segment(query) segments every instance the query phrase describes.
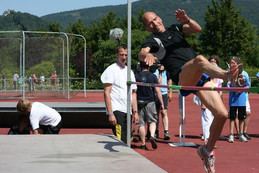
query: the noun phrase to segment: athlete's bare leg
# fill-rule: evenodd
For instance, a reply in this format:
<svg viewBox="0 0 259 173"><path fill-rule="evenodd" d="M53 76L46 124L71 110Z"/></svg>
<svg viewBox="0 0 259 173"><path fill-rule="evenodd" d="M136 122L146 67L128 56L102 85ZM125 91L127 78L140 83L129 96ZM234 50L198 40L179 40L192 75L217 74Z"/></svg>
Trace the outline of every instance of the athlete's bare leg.
<svg viewBox="0 0 259 173"><path fill-rule="evenodd" d="M199 97L204 105L211 111L214 116L214 119L211 125L210 130L210 136L207 143L206 147L208 151L212 151L215 145L215 144L219 137L226 121L228 117L228 112L218 92L216 91L208 91L202 90L197 92L198 97ZM207 87L213 86L211 82L208 82L204 85Z"/></svg>
<svg viewBox="0 0 259 173"><path fill-rule="evenodd" d="M232 68L229 73L227 70L224 70L219 67L214 65L207 60L204 56L200 55L197 56L197 57L187 62L182 68L182 70L179 75L179 84L181 85L192 86L196 85L200 78L202 74L202 73L206 73L212 78L220 78L224 80L228 80L230 78L232 79L237 77L238 73L238 66Z"/></svg>

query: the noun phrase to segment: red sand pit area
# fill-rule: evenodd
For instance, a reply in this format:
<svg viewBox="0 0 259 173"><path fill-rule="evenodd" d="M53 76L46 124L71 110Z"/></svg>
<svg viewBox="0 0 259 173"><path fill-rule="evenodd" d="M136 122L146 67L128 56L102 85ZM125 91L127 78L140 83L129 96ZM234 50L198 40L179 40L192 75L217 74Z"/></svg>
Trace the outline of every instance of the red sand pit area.
<svg viewBox="0 0 259 173"><path fill-rule="evenodd" d="M227 142L225 138L229 133L229 121L226 122L221 138L217 142L217 146L215 150L216 158L216 171L220 173L259 173L259 120L258 114L259 112L259 94L249 94L252 113L248 131L248 132L253 139L246 143L240 143L237 138L233 144ZM202 162L196 153L196 147L170 147L167 142L159 139L158 145L158 149L152 150L149 141L147 144L149 149L148 151L139 149L134 149L139 153L160 167L168 172L177 173L200 173L204 172L203 169ZM200 108L192 102L192 95L186 97L186 109L185 132L186 137L184 142L192 142L196 144L203 144L200 137L201 131L201 115ZM168 112L169 120L169 130L172 137L170 142L179 142L178 133L179 135L179 119L178 98L178 94L174 92L174 101L169 103L169 108ZM61 134L112 134L111 129L66 129L61 129ZM72 98L69 102L103 102L103 92L91 92L87 94L87 98L77 97ZM37 100L39 101L57 102L62 101L66 101L68 100L56 99ZM224 101L227 106L228 93L224 93ZM6 134L8 129L0 129L0 134ZM160 137L163 137L162 131L163 131L161 122L160 125Z"/></svg>

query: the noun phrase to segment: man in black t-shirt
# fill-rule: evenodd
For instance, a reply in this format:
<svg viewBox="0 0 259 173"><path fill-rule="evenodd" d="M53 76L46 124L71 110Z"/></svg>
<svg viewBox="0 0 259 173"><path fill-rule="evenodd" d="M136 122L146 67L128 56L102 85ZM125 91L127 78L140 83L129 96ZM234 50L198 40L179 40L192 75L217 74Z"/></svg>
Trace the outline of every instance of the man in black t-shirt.
<svg viewBox="0 0 259 173"><path fill-rule="evenodd" d="M159 100L161 104L161 109L164 109L163 98L159 87L143 86L139 85L137 91L138 110L139 112L139 133L141 141L141 148L145 149L146 147L145 138L146 134L146 130L145 127L147 122L150 134L150 141L153 149L156 149L157 147L155 136L156 125L157 121L157 113L155 101L155 91ZM158 84L158 80L156 76L152 73L149 70L149 66L144 63L140 63L141 71L136 74L135 77L137 82L141 82L148 83Z"/></svg>
<svg viewBox="0 0 259 173"><path fill-rule="evenodd" d="M145 12L143 16L143 22L147 30L153 34L145 41L139 54L140 61L142 61L149 65L153 64L159 60L165 66L166 70L170 73L170 77L175 84L186 86L195 86L193 85L209 87L213 85L209 80L209 76L213 78L220 78L226 80L236 80L238 73L238 66L233 67L228 71L222 69L213 65L202 55L197 55L185 39L185 36L194 33L201 32L201 27L196 21L190 18L184 10L179 9L174 13L179 24L172 24L169 28L165 28L161 18L155 12ZM224 124L228 117L228 112L217 91L207 91L203 90L198 92L182 90L181 93L184 97L191 93L195 93L212 113L215 117L211 127L210 137L206 146L199 147L197 151L203 161L205 170L208 172L215 172L214 163L215 157L213 151L216 142L219 137L224 126Z"/></svg>

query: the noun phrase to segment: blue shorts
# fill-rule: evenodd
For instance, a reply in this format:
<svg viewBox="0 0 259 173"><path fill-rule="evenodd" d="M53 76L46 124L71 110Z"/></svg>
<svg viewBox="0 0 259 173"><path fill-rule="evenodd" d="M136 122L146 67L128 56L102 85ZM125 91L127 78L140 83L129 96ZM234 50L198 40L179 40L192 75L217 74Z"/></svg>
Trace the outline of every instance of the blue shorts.
<svg viewBox="0 0 259 173"><path fill-rule="evenodd" d="M210 79L209 75L208 75L205 73L203 73L200 79L196 85L197 86L203 86L206 82L210 81ZM192 93L194 94L198 91L194 90L180 90L181 95L183 96L187 96Z"/></svg>

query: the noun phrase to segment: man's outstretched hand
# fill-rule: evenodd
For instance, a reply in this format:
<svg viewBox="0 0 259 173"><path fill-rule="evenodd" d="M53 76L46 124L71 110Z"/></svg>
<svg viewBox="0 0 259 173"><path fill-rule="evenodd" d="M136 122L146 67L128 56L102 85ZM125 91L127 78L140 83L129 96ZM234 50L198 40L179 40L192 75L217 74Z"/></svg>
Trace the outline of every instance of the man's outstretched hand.
<svg viewBox="0 0 259 173"><path fill-rule="evenodd" d="M178 9L175 11L176 20L181 23L184 24L189 23L189 21L190 19L185 11L186 10Z"/></svg>

